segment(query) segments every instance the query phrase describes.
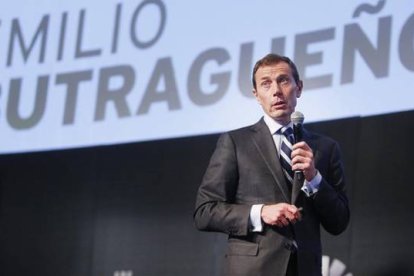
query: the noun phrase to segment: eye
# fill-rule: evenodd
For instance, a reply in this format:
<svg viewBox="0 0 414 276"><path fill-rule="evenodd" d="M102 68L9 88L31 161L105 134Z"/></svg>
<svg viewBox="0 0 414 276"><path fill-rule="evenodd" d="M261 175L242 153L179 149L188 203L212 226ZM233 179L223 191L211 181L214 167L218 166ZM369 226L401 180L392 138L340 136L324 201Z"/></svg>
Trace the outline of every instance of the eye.
<svg viewBox="0 0 414 276"><path fill-rule="evenodd" d="M280 76L278 79L278 83L282 85L288 85L290 82L290 80L288 76Z"/></svg>
<svg viewBox="0 0 414 276"><path fill-rule="evenodd" d="M271 81L268 80L263 82L262 81L261 86L262 88L267 90L268 89L271 87Z"/></svg>

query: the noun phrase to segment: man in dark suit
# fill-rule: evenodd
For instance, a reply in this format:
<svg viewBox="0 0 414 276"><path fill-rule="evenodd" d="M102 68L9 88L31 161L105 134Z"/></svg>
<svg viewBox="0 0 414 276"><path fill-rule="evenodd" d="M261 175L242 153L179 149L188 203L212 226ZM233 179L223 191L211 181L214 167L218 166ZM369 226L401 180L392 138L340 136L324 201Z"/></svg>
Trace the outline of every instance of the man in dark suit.
<svg viewBox="0 0 414 276"><path fill-rule="evenodd" d="M348 224L350 215L345 190L344 174L338 146L332 139L303 130L303 141L294 144L283 131L292 128L291 115L295 110L297 99L301 96L303 85L295 65L289 58L273 54L269 54L257 62L253 71L253 92L264 112L264 117L254 125L229 132L220 136L217 145L198 191L194 216L195 224L199 230L222 232L229 235L223 270L224 275L269 276L292 275L321 275L321 265L322 253L320 237L320 224L331 234L337 235L344 231ZM303 172L304 178L291 177L290 170ZM286 146L291 150L290 157L286 158Z"/></svg>

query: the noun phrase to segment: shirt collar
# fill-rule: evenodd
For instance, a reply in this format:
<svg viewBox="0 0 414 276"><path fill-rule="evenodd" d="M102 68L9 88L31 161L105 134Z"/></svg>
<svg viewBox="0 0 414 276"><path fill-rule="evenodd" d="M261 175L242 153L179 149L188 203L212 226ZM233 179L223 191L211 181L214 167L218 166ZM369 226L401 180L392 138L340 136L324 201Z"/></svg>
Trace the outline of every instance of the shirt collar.
<svg viewBox="0 0 414 276"><path fill-rule="evenodd" d="M265 112L264 117L264 121L268 128L269 128L270 132L272 135L279 131L284 125L279 124L279 123L272 118L267 114ZM293 127L293 123L291 122L290 122L285 126Z"/></svg>

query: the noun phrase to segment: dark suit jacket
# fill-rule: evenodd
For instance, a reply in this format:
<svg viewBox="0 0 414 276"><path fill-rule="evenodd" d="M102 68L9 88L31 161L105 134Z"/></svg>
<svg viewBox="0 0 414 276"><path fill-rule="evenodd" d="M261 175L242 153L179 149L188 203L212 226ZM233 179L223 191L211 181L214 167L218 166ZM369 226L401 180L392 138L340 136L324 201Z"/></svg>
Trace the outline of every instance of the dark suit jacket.
<svg viewBox="0 0 414 276"><path fill-rule="evenodd" d="M292 250L297 252L299 275L321 275L321 257L320 224L331 234L338 234L345 230L349 220L348 200L345 194L345 187L343 171L338 145L332 139L304 131L304 139L313 150L315 165L323 177L319 190L315 195L308 197L300 190L302 183L295 183L297 190L293 196L284 177L272 135L262 119L254 125L223 134L219 139L217 145L198 191L194 216L195 224L199 230L222 232L229 235L226 257L224 263L224 275L251 275L271 276L284 275ZM255 204L272 204L281 202L293 203L303 207L302 220L293 225L281 228L266 225L261 233L252 233L249 217L251 206Z"/></svg>

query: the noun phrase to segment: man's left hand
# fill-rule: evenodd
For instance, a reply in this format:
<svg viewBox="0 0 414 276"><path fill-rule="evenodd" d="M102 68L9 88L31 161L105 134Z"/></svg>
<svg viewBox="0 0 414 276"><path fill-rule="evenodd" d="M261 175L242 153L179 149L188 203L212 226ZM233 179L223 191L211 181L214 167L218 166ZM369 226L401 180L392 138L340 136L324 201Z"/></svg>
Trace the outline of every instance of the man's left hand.
<svg viewBox="0 0 414 276"><path fill-rule="evenodd" d="M295 171L295 170L299 170L303 171L305 179L310 182L316 175L317 171L314 164L314 157L312 149L309 146L306 142L302 141L293 145L291 157L292 161L292 170Z"/></svg>

